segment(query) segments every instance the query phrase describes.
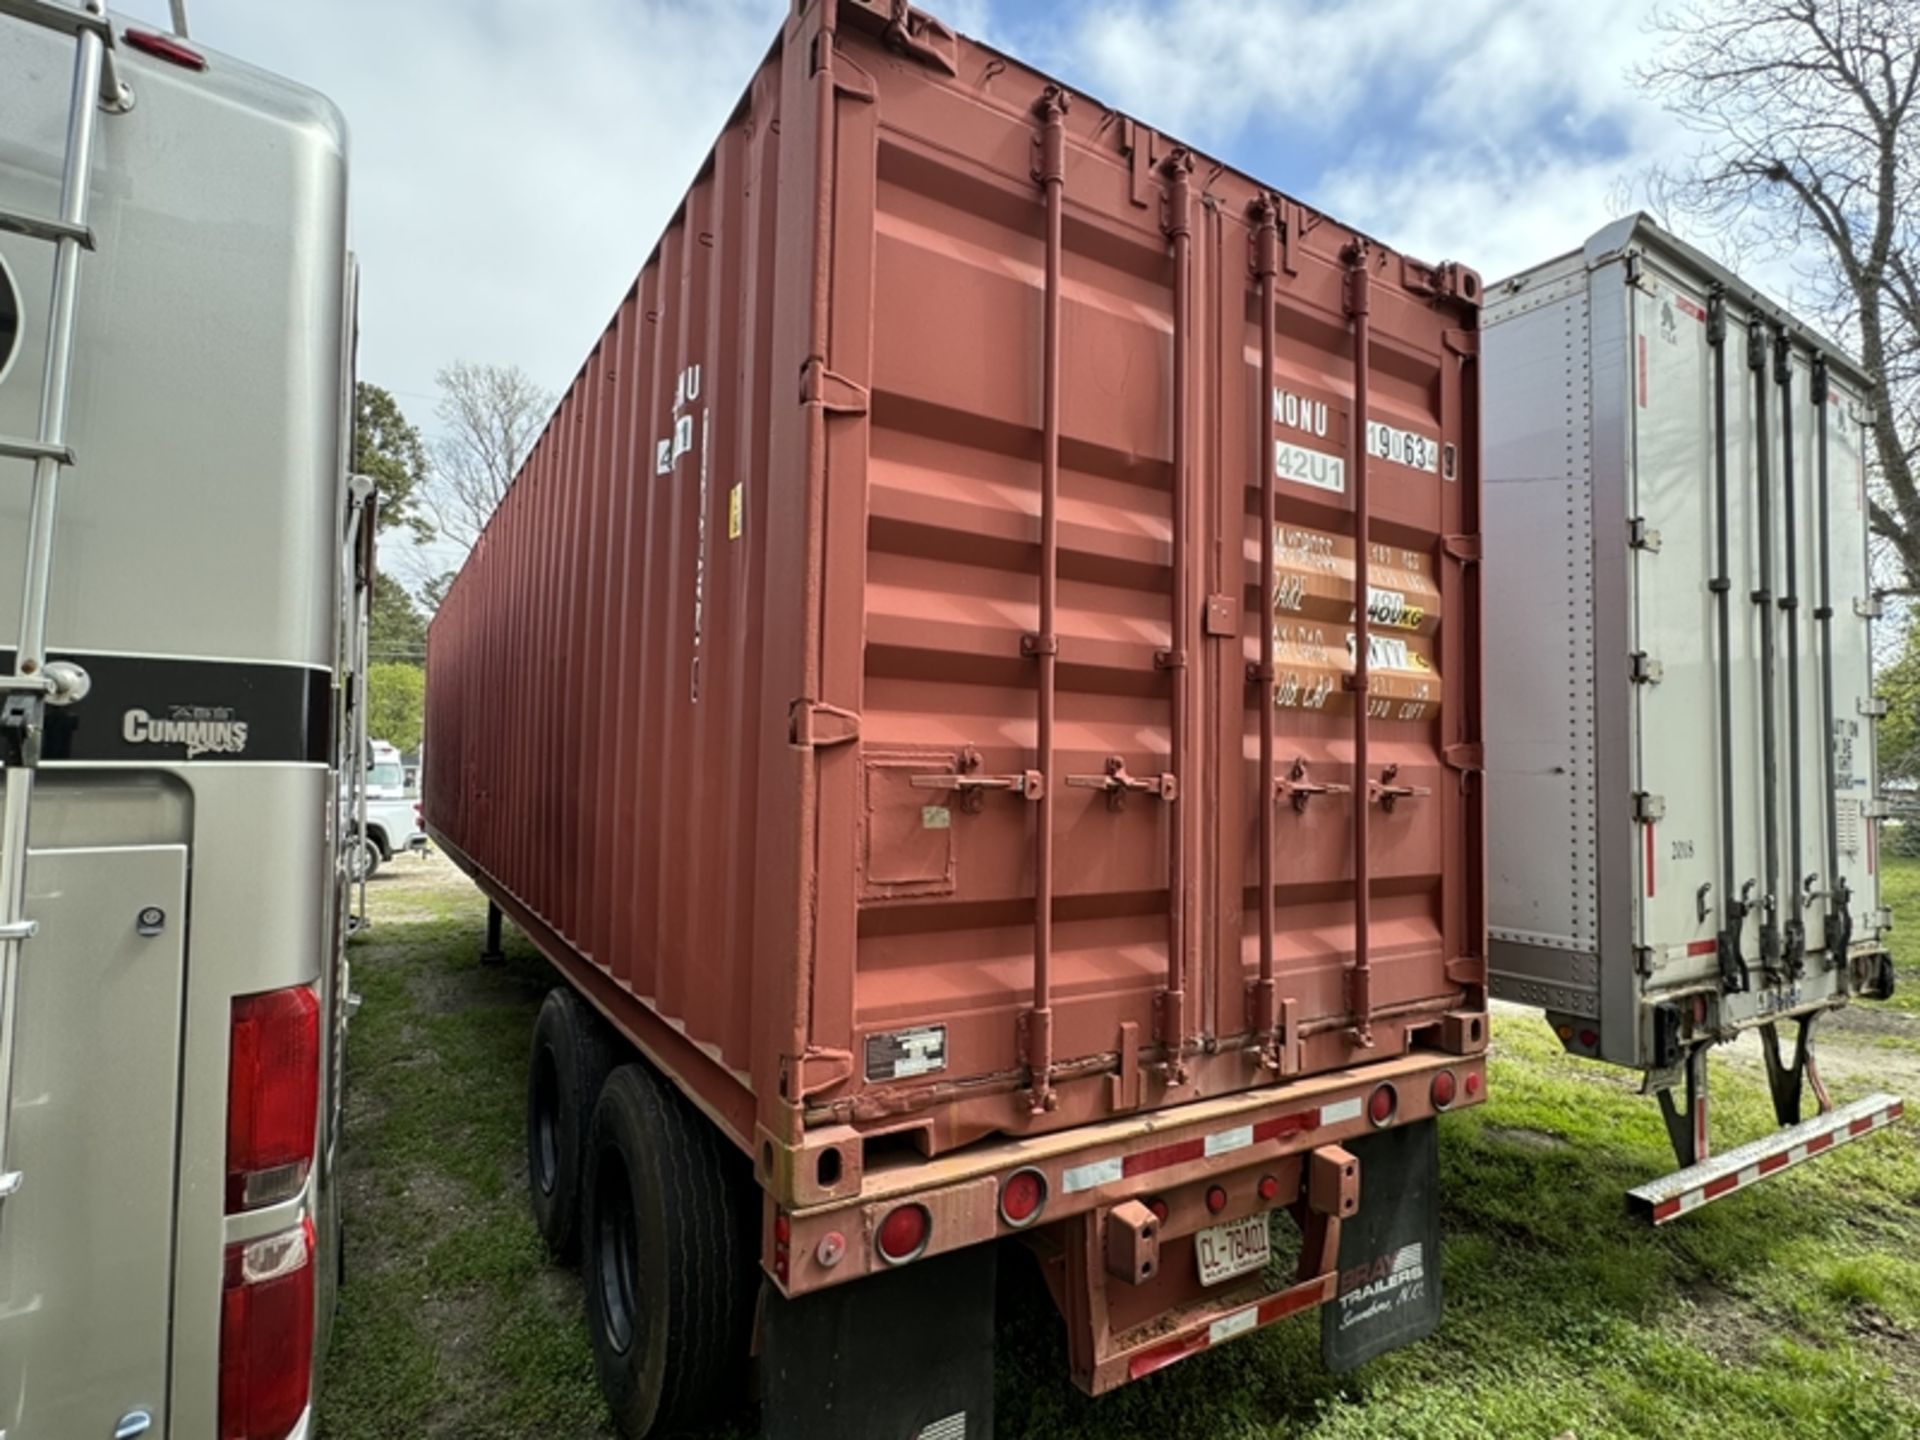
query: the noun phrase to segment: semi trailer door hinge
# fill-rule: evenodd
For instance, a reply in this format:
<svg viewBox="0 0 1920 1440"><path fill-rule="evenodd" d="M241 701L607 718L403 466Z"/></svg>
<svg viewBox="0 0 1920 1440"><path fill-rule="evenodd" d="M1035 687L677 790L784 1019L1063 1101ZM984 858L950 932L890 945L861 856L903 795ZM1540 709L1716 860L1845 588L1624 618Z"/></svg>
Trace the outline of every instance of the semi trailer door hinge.
<svg viewBox="0 0 1920 1440"><path fill-rule="evenodd" d="M1856 597L1853 603L1853 610L1857 617L1868 619L1880 619L1884 612L1882 601L1878 594L1866 597Z"/></svg>
<svg viewBox="0 0 1920 1440"><path fill-rule="evenodd" d="M1641 650L1631 654L1630 677L1634 683L1659 684L1663 677L1663 665Z"/></svg>
<svg viewBox="0 0 1920 1440"><path fill-rule="evenodd" d="M1889 714L1890 704L1884 696L1870 696L1857 699L1858 714L1866 718L1880 718Z"/></svg>
<svg viewBox="0 0 1920 1440"><path fill-rule="evenodd" d="M1645 550L1651 553L1659 553L1661 546L1661 532L1650 526L1644 517L1633 517L1629 522L1629 543L1632 548Z"/></svg>
<svg viewBox="0 0 1920 1440"><path fill-rule="evenodd" d="M1634 820L1641 823L1653 823L1663 818L1665 807L1664 796L1649 792L1635 792L1633 799Z"/></svg>
<svg viewBox="0 0 1920 1440"><path fill-rule="evenodd" d="M817 356L809 359L803 367L801 378L801 404L819 404L829 413L847 415L866 415L869 409L869 393L866 388L829 369Z"/></svg>
<svg viewBox="0 0 1920 1440"><path fill-rule="evenodd" d="M855 712L820 701L798 699L790 703L789 718L789 742L793 747L805 749L824 748L858 740L860 731L860 716Z"/></svg>

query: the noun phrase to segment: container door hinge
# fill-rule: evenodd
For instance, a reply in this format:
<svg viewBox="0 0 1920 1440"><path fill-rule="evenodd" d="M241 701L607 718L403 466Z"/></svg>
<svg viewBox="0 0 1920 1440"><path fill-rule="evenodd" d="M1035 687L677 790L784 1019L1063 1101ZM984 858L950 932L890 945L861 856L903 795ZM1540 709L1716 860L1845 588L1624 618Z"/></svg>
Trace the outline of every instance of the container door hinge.
<svg viewBox="0 0 1920 1440"><path fill-rule="evenodd" d="M1630 678L1635 683L1654 685L1660 683L1664 674L1662 664L1642 651L1636 651L1631 655Z"/></svg>
<svg viewBox="0 0 1920 1440"><path fill-rule="evenodd" d="M817 357L809 359L803 367L801 379L801 404L820 404L829 413L847 415L866 415L869 409L869 393L866 388L830 370Z"/></svg>
<svg viewBox="0 0 1920 1440"><path fill-rule="evenodd" d="M1652 823L1664 818L1665 807L1664 796L1649 792L1635 792L1633 799L1634 820L1641 823Z"/></svg>
<svg viewBox="0 0 1920 1440"><path fill-rule="evenodd" d="M1857 699L1858 714L1866 718L1880 718L1889 714L1890 704L1884 696L1870 696Z"/></svg>
<svg viewBox="0 0 1920 1440"><path fill-rule="evenodd" d="M823 1047L809 1046L795 1063L792 1057L783 1057L781 1068L789 1101L797 1102L840 1085L853 1077L854 1058L851 1052Z"/></svg>
<svg viewBox="0 0 1920 1440"><path fill-rule="evenodd" d="M1655 966L1655 952L1652 946L1638 945L1633 947L1633 960L1635 972L1642 977L1651 977Z"/></svg>
<svg viewBox="0 0 1920 1440"><path fill-rule="evenodd" d="M1853 610L1857 617L1868 619L1881 619L1884 613L1881 599L1877 594L1869 597L1856 597L1853 603Z"/></svg>
<svg viewBox="0 0 1920 1440"><path fill-rule="evenodd" d="M1482 546L1481 537L1476 534L1457 534L1445 536L1442 543L1444 553L1452 559L1466 565L1479 563L1482 557Z"/></svg>
<svg viewBox="0 0 1920 1440"><path fill-rule="evenodd" d="M859 738L860 716L855 712L822 702L798 698L789 705L789 744L797 748L818 749L855 741Z"/></svg>
<svg viewBox="0 0 1920 1440"><path fill-rule="evenodd" d="M1445 974L1450 983L1465 986L1475 986L1485 984L1487 976L1485 957L1470 955L1459 955L1445 960Z"/></svg>
<svg viewBox="0 0 1920 1440"><path fill-rule="evenodd" d="M1476 772L1484 770L1484 745L1480 742L1461 742L1445 746L1443 753L1443 761L1450 768L1461 771Z"/></svg>
<svg viewBox="0 0 1920 1440"><path fill-rule="evenodd" d="M1449 329L1444 331L1442 337L1445 348L1457 355L1470 358L1479 356L1481 346L1479 330ZM1451 294L1461 294L1458 278L1458 267L1454 266L1456 274Z"/></svg>
<svg viewBox="0 0 1920 1440"><path fill-rule="evenodd" d="M1661 532L1650 526L1644 517L1633 517L1629 523L1629 541L1632 548L1644 550L1653 553L1659 553L1661 546Z"/></svg>

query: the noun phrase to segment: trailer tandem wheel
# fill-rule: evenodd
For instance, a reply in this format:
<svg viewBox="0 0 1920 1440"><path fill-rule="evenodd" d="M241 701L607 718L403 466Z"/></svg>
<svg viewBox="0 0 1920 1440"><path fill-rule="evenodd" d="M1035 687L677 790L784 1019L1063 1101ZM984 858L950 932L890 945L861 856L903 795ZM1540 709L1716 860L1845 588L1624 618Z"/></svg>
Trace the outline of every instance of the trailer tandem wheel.
<svg viewBox="0 0 1920 1440"><path fill-rule="evenodd" d="M584 1171L588 1130L597 1098L614 1061L611 1041L603 1022L573 991L561 985L548 993L536 1021L528 1073L527 1140L530 1202L536 1224L553 1258L569 1264L579 1256L581 1221L581 1179Z"/></svg>
<svg viewBox="0 0 1920 1440"><path fill-rule="evenodd" d="M680 1094L643 1064L628 1063L611 1072L593 1113L585 1168L583 1258L587 1319L601 1389L622 1436L635 1440L697 1421L738 1400L749 1353L758 1272L754 1239L758 1197L742 1160Z"/></svg>

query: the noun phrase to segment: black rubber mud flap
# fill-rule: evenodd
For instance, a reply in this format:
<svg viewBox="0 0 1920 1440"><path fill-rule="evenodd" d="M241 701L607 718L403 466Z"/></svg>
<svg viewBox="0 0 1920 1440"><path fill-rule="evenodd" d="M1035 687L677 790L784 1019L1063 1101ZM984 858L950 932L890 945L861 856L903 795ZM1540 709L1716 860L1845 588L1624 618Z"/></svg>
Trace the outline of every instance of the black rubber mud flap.
<svg viewBox="0 0 1920 1440"><path fill-rule="evenodd" d="M1321 1307L1323 1361L1331 1372L1342 1373L1384 1353L1429 1336L1437 1329L1442 1314L1437 1121L1427 1120L1345 1142L1360 1163L1360 1205L1358 1214L1342 1224L1339 1254L1340 1277L1336 1298Z"/></svg>
<svg viewBox="0 0 1920 1440"><path fill-rule="evenodd" d="M993 1434L993 1365L996 1259L992 1245L976 1245L789 1301L768 1290L761 1342L762 1434L767 1440L989 1440Z"/></svg>

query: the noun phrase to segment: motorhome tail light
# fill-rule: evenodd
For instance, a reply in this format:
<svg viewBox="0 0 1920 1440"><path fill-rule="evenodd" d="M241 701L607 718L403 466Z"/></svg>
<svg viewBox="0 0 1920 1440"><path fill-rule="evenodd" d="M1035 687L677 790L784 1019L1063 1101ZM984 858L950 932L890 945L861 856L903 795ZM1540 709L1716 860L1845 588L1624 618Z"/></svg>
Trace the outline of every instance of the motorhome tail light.
<svg viewBox="0 0 1920 1440"><path fill-rule="evenodd" d="M1397 1094L1392 1084L1381 1084L1372 1094L1369 1101L1369 1115L1374 1125L1384 1127L1392 1121L1397 1110Z"/></svg>
<svg viewBox="0 0 1920 1440"><path fill-rule="evenodd" d="M931 1235L932 1221L930 1213L922 1204L910 1203L894 1208L881 1223L876 1239L877 1248L882 1259L891 1264L902 1264L917 1258L925 1251Z"/></svg>
<svg viewBox="0 0 1920 1440"><path fill-rule="evenodd" d="M303 1188L314 1156L319 1060L319 1002L311 987L297 986L236 998L232 1006L227 1121L227 1211L231 1214L290 1199Z"/></svg>
<svg viewBox="0 0 1920 1440"><path fill-rule="evenodd" d="M1025 1168L1011 1174L1002 1186L999 1205L1001 1217L1010 1227L1023 1228L1037 1219L1044 1207L1047 1197L1047 1185L1044 1177L1037 1169Z"/></svg>
<svg viewBox="0 0 1920 1440"><path fill-rule="evenodd" d="M1213 1214L1219 1214L1228 1206L1228 1192L1221 1186L1216 1184L1208 1188L1205 1197L1205 1201L1208 1211Z"/></svg>
<svg viewBox="0 0 1920 1440"><path fill-rule="evenodd" d="M304 1415L310 1399L314 1306L314 1228L309 1218L298 1226L266 1237L227 1246L221 1310L219 1440L285 1440Z"/></svg>
<svg viewBox="0 0 1920 1440"><path fill-rule="evenodd" d="M1431 1083L1431 1098L1435 1109L1444 1110L1451 1106L1455 1100L1457 1091L1455 1074L1451 1071L1445 1069L1435 1074Z"/></svg>
<svg viewBox="0 0 1920 1440"><path fill-rule="evenodd" d="M175 37L139 29L129 29L124 32L124 40L130 47L167 62L198 72L207 69L207 61L204 55L188 46Z"/></svg>

